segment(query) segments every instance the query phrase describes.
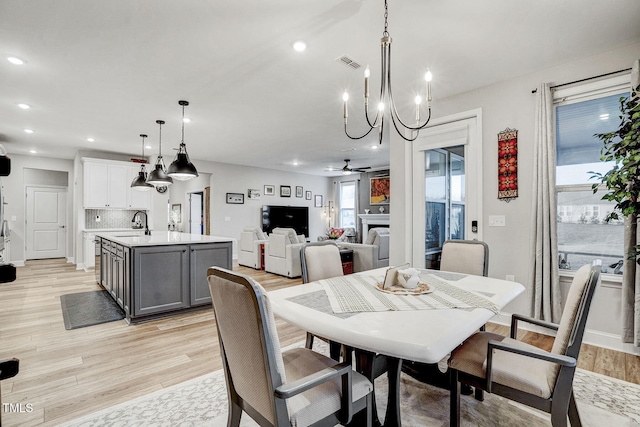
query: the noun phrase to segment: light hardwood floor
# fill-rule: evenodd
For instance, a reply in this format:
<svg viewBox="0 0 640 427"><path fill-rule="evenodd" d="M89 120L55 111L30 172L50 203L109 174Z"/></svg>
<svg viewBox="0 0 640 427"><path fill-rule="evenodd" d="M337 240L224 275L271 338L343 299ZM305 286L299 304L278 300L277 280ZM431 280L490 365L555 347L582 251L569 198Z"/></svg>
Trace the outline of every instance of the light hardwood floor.
<svg viewBox="0 0 640 427"><path fill-rule="evenodd" d="M69 331L65 330L59 299L59 295L101 289L95 283L94 274L75 270L75 266L60 259L28 262L18 269L16 282L0 284L0 360L15 357L20 359L20 373L15 377L2 382L2 402L22 405L23 412L3 412L3 426L55 425L216 370L221 368L216 330L211 309L129 326L123 320ZM586 344L582 350L579 364L581 368L640 384L640 358ZM268 290L300 284L301 279L290 279L235 265L234 269L252 276ZM278 331L283 347L303 340L306 333L278 319ZM551 347L551 337L522 331L520 339L545 348ZM488 330L506 333L507 327L489 324ZM33 410L29 413L25 404L30 404Z"/></svg>

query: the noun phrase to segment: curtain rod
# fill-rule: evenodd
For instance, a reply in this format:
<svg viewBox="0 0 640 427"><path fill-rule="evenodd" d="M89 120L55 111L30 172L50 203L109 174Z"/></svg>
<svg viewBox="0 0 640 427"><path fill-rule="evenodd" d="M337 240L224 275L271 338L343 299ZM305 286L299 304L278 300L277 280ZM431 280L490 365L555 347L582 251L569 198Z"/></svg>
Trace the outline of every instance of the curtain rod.
<svg viewBox="0 0 640 427"><path fill-rule="evenodd" d="M565 83L557 85L551 86L550 89L555 89L561 87L595 79L612 75L629 71L632 69L630 68L625 68L627 69L623 69L603 74L591 77ZM531 91L532 94L537 92L537 88Z"/></svg>

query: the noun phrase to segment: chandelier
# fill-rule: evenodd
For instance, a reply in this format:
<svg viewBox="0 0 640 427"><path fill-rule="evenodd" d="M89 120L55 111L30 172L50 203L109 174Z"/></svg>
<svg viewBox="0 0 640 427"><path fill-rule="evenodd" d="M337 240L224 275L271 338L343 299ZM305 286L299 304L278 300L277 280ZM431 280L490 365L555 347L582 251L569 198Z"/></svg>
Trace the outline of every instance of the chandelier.
<svg viewBox="0 0 640 427"><path fill-rule="evenodd" d="M402 121L398 114L393 98L391 84L391 46L392 40L388 31L388 9L387 0L385 0L384 29L381 41L381 84L379 101L376 114L372 122L369 113L369 81L370 71L368 65L364 73L364 114L369 128L362 136L351 136L347 130L349 94L345 91L343 95L344 107L344 126L345 134L351 139L361 139L368 135L374 128L378 128L379 134L379 143L382 144L385 114L386 108L394 127L399 135L406 141L412 141L416 139L420 130L426 127L431 118L431 86L432 74L428 68L424 77L425 81L425 96L428 113L425 122L420 124L420 110L422 102L422 98L418 93L414 99L415 105L415 125L409 125ZM404 130L410 130L413 136L407 138L404 134Z"/></svg>

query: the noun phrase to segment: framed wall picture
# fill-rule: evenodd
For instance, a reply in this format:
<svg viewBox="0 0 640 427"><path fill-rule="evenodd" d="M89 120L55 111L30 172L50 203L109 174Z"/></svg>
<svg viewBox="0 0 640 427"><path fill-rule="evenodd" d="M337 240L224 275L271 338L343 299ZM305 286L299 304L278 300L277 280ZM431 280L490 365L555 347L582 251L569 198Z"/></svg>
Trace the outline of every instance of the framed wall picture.
<svg viewBox="0 0 640 427"><path fill-rule="evenodd" d="M261 195L259 189L248 189L248 198L251 199L259 199Z"/></svg>
<svg viewBox="0 0 640 427"><path fill-rule="evenodd" d="M274 196L275 194L275 186L273 185L264 185L264 193L262 193L266 196Z"/></svg>
<svg viewBox="0 0 640 427"><path fill-rule="evenodd" d="M281 184L280 189L280 196L283 197L291 197L291 186L282 186Z"/></svg>
<svg viewBox="0 0 640 427"><path fill-rule="evenodd" d="M226 193L226 203L229 204L243 204L244 202L244 194L240 193Z"/></svg>
<svg viewBox="0 0 640 427"><path fill-rule="evenodd" d="M301 186L296 186L296 197L301 198L303 197L303 187Z"/></svg>
<svg viewBox="0 0 640 427"><path fill-rule="evenodd" d="M316 207L320 207L320 209L323 205L323 199L322 195L316 195L315 197L315 201L314 206Z"/></svg>
<svg viewBox="0 0 640 427"><path fill-rule="evenodd" d="M312 198L312 192L310 191L306 191L305 195L305 199L307 200L311 200Z"/></svg>
<svg viewBox="0 0 640 427"><path fill-rule="evenodd" d="M181 204L172 204L171 207L171 220L174 224L181 223Z"/></svg>
<svg viewBox="0 0 640 427"><path fill-rule="evenodd" d="M390 200L390 177L386 176L384 177L374 177L370 178L370 205L379 204L389 204Z"/></svg>

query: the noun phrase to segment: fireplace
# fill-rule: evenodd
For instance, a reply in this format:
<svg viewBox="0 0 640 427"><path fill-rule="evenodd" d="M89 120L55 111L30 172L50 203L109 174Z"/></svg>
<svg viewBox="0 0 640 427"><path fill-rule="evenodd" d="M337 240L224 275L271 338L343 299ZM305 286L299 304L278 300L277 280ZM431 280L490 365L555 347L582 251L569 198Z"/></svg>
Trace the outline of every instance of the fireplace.
<svg viewBox="0 0 640 427"><path fill-rule="evenodd" d="M390 223L390 214L358 214L358 216L361 220L362 226L362 236L363 242L368 234L370 228L381 227L389 227Z"/></svg>

